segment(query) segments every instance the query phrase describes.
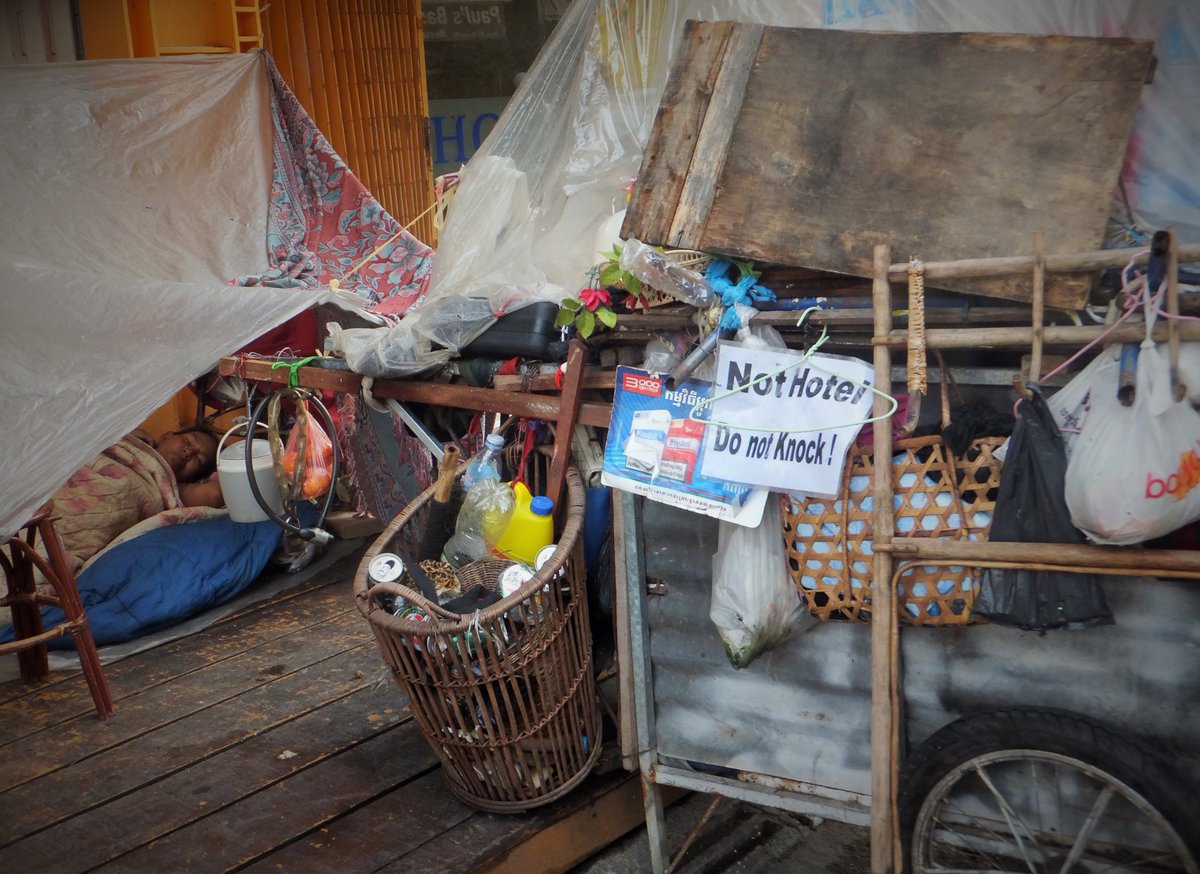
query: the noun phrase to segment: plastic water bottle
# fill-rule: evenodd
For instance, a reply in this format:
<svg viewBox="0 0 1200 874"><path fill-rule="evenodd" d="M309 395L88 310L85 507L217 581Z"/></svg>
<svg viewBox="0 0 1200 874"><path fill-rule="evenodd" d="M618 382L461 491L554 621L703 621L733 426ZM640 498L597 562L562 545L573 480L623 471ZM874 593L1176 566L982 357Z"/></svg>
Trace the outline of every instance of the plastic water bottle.
<svg viewBox="0 0 1200 874"><path fill-rule="evenodd" d="M486 557L492 553L494 546L508 526L515 504L513 488L498 479L485 478L478 481L466 494L456 522L455 532L447 542L443 551L443 559L456 568Z"/></svg>
<svg viewBox="0 0 1200 874"><path fill-rule="evenodd" d="M485 445L482 451L470 460L462 477L461 482L464 489L469 492L478 482L484 479L501 480L501 461L500 454L505 444L504 438L498 434L489 434L485 439Z"/></svg>
<svg viewBox="0 0 1200 874"><path fill-rule="evenodd" d="M515 505L512 515L505 530L495 545L496 552L532 567L540 550L554 541L553 502L546 496L533 496L523 482L518 482L513 485Z"/></svg>

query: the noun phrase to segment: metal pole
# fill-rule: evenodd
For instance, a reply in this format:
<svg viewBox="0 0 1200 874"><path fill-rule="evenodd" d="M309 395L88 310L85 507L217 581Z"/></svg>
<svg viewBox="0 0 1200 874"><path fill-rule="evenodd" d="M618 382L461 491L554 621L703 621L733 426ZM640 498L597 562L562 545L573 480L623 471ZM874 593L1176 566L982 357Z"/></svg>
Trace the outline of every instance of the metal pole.
<svg viewBox="0 0 1200 874"><path fill-rule="evenodd" d="M625 556L625 573L634 682L634 701L639 765L641 773L652 874L665 874L667 861L665 820L661 791L655 780L655 772L658 762L654 710L654 700L650 658L650 636L646 613L645 554L642 542L642 500L627 492L617 491L620 508L621 526L620 530Z"/></svg>

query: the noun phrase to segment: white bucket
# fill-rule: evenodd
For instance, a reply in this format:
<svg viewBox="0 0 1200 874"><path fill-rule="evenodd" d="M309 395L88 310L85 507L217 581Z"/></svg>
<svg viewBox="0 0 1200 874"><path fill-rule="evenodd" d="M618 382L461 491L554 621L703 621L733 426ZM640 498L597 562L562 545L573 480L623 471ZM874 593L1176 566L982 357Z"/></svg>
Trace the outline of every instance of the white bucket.
<svg viewBox="0 0 1200 874"><path fill-rule="evenodd" d="M270 518L254 497L247 474L245 457L247 443L251 443L251 454L254 476L261 496L276 514L282 515L283 505L279 487L274 474L272 458L268 441L264 439L257 439L235 443L225 446L225 441L234 431L246 428L245 424L236 424L222 438L217 449L217 472L225 504L233 521L243 523L263 521Z"/></svg>

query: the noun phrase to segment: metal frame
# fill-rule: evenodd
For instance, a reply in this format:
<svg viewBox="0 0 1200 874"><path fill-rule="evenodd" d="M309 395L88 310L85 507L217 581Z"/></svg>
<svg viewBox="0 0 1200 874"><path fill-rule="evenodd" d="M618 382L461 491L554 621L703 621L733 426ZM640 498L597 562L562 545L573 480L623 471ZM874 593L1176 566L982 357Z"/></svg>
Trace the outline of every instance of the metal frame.
<svg viewBox="0 0 1200 874"><path fill-rule="evenodd" d="M646 567L642 533L643 498L618 490L614 504L614 523L619 534L624 567L624 593L627 604L632 690L638 765L641 774L651 865L654 874L664 874L668 869L667 840L663 799L660 787L666 786L709 793L793 812L830 818L858 825L869 825L870 808L859 795L830 787L760 775L761 782L755 784L720 776L663 765L659 760L650 654L650 630L646 615Z"/></svg>

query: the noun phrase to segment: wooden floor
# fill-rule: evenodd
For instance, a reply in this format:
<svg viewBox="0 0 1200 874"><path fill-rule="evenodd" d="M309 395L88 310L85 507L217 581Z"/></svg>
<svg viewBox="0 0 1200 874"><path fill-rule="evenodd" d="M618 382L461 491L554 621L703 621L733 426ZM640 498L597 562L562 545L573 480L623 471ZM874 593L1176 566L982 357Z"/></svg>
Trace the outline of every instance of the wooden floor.
<svg viewBox="0 0 1200 874"><path fill-rule="evenodd" d="M596 834L599 820L615 835L641 824L638 782L617 769L593 777L564 800L523 815L501 816L480 813L452 796L396 685L388 677L370 631L352 602L351 581L360 555L356 552L292 591L227 618L207 629L106 666L117 712L105 722L97 720L81 674L55 673L48 682L29 685L16 681L0 684L0 872L85 872L263 871L418 872L501 870L525 867L530 857L561 860L538 870L565 869L591 851L579 834Z"/></svg>

